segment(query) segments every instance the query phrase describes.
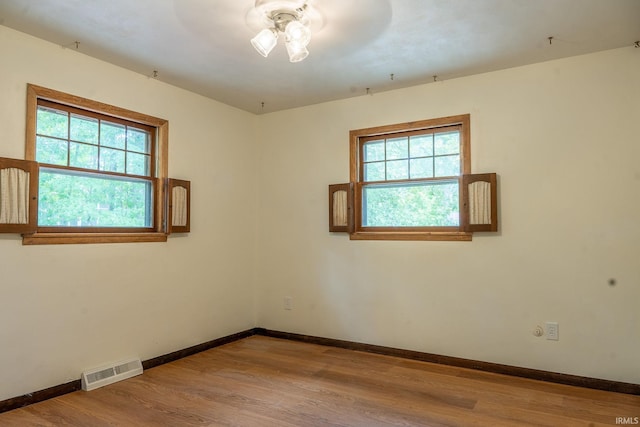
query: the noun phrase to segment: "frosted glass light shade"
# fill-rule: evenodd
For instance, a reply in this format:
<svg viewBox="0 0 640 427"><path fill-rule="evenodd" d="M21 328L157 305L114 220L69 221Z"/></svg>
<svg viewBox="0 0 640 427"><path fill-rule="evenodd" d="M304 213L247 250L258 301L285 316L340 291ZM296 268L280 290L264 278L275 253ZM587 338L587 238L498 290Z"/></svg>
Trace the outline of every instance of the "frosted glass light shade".
<svg viewBox="0 0 640 427"><path fill-rule="evenodd" d="M294 43L298 45L305 47L309 44L311 37L311 32L309 28L298 21L293 21L288 23L285 29L285 33L286 41L290 43Z"/></svg>
<svg viewBox="0 0 640 427"><path fill-rule="evenodd" d="M275 30L269 29L262 29L252 40L251 38L251 43L253 46L262 56L267 57L269 53L273 50L277 43L277 34Z"/></svg>
<svg viewBox="0 0 640 427"><path fill-rule="evenodd" d="M299 62L305 59L309 55L309 51L307 49L305 45L289 42L285 42L286 46L289 57L290 62L294 63Z"/></svg>

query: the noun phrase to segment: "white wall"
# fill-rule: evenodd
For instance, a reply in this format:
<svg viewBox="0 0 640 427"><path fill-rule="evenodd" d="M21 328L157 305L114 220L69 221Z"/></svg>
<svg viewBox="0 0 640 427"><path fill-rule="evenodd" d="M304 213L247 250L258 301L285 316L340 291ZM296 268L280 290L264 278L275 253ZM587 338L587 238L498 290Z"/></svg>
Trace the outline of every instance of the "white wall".
<svg viewBox="0 0 640 427"><path fill-rule="evenodd" d="M53 45L0 26L0 135L0 157L24 158L26 84L32 83L169 120L169 176L192 180L192 232L187 235L174 235L165 243L32 246L22 246L20 236L0 234L0 400L78 379L83 370L132 355L147 359L254 327L252 297L255 209L254 187L255 177L252 130L254 116L160 82L93 59L72 50Z"/></svg>
<svg viewBox="0 0 640 427"><path fill-rule="evenodd" d="M263 139L259 146L260 185L259 190L258 253L256 271L257 325L272 329L342 339L611 380L640 383L640 306L640 144L638 135L640 120L640 50L627 48L588 55L260 116ZM327 232L327 184L348 181L348 130L465 113L471 113L472 171L499 173L500 234L475 234L472 242L407 242L349 241L347 236ZM560 322L560 340L556 342L533 336L532 329L546 321ZM283 310L283 296L293 296L293 311ZM609 278L617 279L617 286L608 286Z"/></svg>

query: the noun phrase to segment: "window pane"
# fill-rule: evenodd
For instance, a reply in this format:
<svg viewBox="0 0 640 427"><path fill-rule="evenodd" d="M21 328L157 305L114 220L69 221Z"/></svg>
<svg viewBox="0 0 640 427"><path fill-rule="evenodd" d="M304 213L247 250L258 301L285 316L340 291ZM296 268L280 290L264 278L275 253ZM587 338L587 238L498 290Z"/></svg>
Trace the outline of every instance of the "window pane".
<svg viewBox="0 0 640 427"><path fill-rule="evenodd" d="M40 106L37 108L37 126L36 134L50 136L67 139L68 135L68 115L66 112Z"/></svg>
<svg viewBox="0 0 640 427"><path fill-rule="evenodd" d="M125 148L126 134L126 127L118 124L106 122L102 121L100 128L100 145L105 146L124 149Z"/></svg>
<svg viewBox="0 0 640 427"><path fill-rule="evenodd" d="M431 156L430 158L410 159L410 179L422 178L426 178L433 177L433 159Z"/></svg>
<svg viewBox="0 0 640 427"><path fill-rule="evenodd" d="M100 165L99 169L103 171L117 172L124 173L125 171L125 152L123 151L106 148L100 148Z"/></svg>
<svg viewBox="0 0 640 427"><path fill-rule="evenodd" d="M409 177L408 164L408 160L397 160L393 161L387 161L387 180L391 180L408 179Z"/></svg>
<svg viewBox="0 0 640 427"><path fill-rule="evenodd" d="M98 120L91 118L71 115L70 138L72 140L94 144L98 144Z"/></svg>
<svg viewBox="0 0 640 427"><path fill-rule="evenodd" d="M152 227L151 221L152 201L152 185L149 181L116 179L98 175L63 173L49 169L41 169L40 173L38 215L38 226L75 227Z"/></svg>
<svg viewBox="0 0 640 427"><path fill-rule="evenodd" d="M72 142L70 145L70 153L69 160L70 166L75 167L89 169L97 169L98 165L98 146Z"/></svg>
<svg viewBox="0 0 640 427"><path fill-rule="evenodd" d="M446 182L444 183L427 183L404 185L372 185L363 187L363 198L362 221L363 226L376 227L417 227L440 226L459 226L459 213L458 182Z"/></svg>
<svg viewBox="0 0 640 427"><path fill-rule="evenodd" d="M412 158L419 157L426 157L433 156L433 135L422 135L410 137L410 155Z"/></svg>
<svg viewBox="0 0 640 427"><path fill-rule="evenodd" d="M36 139L36 159L38 162L50 164L67 166L67 152L68 148L67 141L39 136Z"/></svg>
<svg viewBox="0 0 640 427"><path fill-rule="evenodd" d="M408 158L408 137L404 137L400 138L387 139L386 152L386 160L400 159L404 159Z"/></svg>
<svg viewBox="0 0 640 427"><path fill-rule="evenodd" d="M149 156L142 154L132 153L128 152L127 155L127 174L139 175L144 176L149 176Z"/></svg>
<svg viewBox="0 0 640 427"><path fill-rule="evenodd" d="M364 157L363 162L379 161L384 160L385 156L384 145L384 141L382 140L380 141L373 141L365 143L363 149L364 153Z"/></svg>
<svg viewBox="0 0 640 427"><path fill-rule="evenodd" d="M364 165L364 181L370 182L371 181L385 181L385 162L377 162L375 163L368 163Z"/></svg>
<svg viewBox="0 0 640 427"><path fill-rule="evenodd" d="M434 141L435 155L458 154L460 150L459 131L453 131L455 132L437 133L434 137Z"/></svg>
<svg viewBox="0 0 640 427"><path fill-rule="evenodd" d="M435 176L438 177L451 176L455 176L460 175L460 155L455 155L451 156L435 157Z"/></svg>
<svg viewBox="0 0 640 427"><path fill-rule="evenodd" d="M141 131L137 129L128 127L127 132L127 150L136 152L149 154L150 152L149 134L147 132Z"/></svg>

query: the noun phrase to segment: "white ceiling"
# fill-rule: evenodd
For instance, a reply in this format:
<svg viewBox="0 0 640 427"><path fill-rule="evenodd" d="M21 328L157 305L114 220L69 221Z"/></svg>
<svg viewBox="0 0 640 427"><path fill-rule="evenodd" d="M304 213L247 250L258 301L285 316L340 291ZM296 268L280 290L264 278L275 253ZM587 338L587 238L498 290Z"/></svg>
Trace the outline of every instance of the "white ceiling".
<svg viewBox="0 0 640 427"><path fill-rule="evenodd" d="M290 63L281 41L268 58L261 57L248 42L256 32L248 18L255 0L0 0L0 24L149 76L156 70L158 79L253 113L258 114L366 94L369 87L371 93L431 82L435 74L441 80L625 46L632 47L640 37L640 0L309 0L322 17L322 26L313 34L309 57L300 63Z"/></svg>

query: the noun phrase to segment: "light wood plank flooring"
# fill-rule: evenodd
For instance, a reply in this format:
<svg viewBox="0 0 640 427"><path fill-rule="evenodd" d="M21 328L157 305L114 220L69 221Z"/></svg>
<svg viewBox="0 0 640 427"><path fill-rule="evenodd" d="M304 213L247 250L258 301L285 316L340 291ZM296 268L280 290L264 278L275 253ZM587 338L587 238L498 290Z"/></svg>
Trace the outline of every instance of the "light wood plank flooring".
<svg viewBox="0 0 640 427"><path fill-rule="evenodd" d="M0 415L0 426L333 426L592 426L615 425L617 417L640 417L640 397L554 384L392 357L259 336L254 336L145 371L143 375L89 392L77 392L9 412Z"/></svg>

